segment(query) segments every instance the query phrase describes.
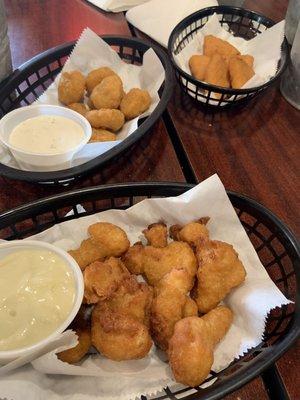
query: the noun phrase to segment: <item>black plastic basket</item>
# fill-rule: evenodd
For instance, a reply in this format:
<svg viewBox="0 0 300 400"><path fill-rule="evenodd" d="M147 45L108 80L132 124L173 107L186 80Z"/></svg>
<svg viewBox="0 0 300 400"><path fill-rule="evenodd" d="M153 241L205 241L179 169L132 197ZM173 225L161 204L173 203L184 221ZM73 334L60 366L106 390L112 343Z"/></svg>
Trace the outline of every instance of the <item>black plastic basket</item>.
<svg viewBox="0 0 300 400"><path fill-rule="evenodd" d="M67 169L53 172L37 172L25 171L13 168L0 163L0 174L9 178L23 180L31 182L53 184L64 184L87 174L96 169L99 169L117 157L123 152L139 140L151 130L166 108L172 94L174 82L172 67L167 55L164 51L157 47L149 44L142 40L134 38L111 36L102 36L102 39L116 50L121 58L126 62L138 65L142 65L144 53L151 47L160 59L165 70L165 80L160 92L160 102L150 116L142 120L136 131L120 143L105 153L81 165ZM62 68L67 58L73 49L75 42L71 42L50 49L38 55L25 63L15 71L11 75L0 88L0 118L13 109L31 104L48 88Z"/></svg>
<svg viewBox="0 0 300 400"><path fill-rule="evenodd" d="M229 191L229 197L259 256L267 271L275 283L284 294L296 303L273 310L268 317L264 338L260 345L250 351L243 357L235 361L220 373L214 373L206 381L219 377L213 385L205 389L195 388L187 388L175 389L171 387L164 388L163 393L156 395L155 400L173 399L197 399L216 400L237 389L251 380L276 361L295 341L299 335L300 329L300 299L299 295L300 275L300 249L296 239L290 230L273 214L267 209L252 199ZM170 183L135 183L129 184L107 185L78 190L45 198L0 214L0 237L7 240L22 239L42 231L57 223L78 218L111 208L125 209L145 198L156 197L176 196L190 189L193 185ZM77 204L82 205L86 211L78 213ZM74 215L66 214L72 210Z"/></svg>
<svg viewBox="0 0 300 400"><path fill-rule="evenodd" d="M235 105L249 100L256 96L268 87L278 79L286 68L289 54L287 42L285 38L282 46L281 59L279 60L277 72L269 81L257 87L246 89L233 89L212 85L198 80L191 75L183 71L178 65L174 57L186 46L214 13L218 15L222 27L237 36L249 40L276 24L273 21L260 14L245 9L228 6L216 6L203 9L192 14L180 22L173 30L169 38L168 49L171 60L175 70L176 77L184 91L193 98L205 106L222 108ZM213 94L220 94L220 98L216 99Z"/></svg>

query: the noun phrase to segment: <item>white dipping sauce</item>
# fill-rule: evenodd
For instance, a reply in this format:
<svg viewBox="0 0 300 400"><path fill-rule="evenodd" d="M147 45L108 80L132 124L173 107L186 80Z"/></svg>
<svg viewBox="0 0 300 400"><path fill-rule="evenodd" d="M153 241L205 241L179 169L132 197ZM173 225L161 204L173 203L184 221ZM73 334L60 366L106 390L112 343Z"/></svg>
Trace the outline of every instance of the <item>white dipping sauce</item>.
<svg viewBox="0 0 300 400"><path fill-rule="evenodd" d="M22 122L14 128L9 137L9 144L16 148L16 149L31 153L51 155L60 153L64 153L75 148L81 142L84 137L84 131L81 125L74 121L68 118L54 115L42 115L36 117L30 118Z"/></svg>
<svg viewBox="0 0 300 400"><path fill-rule="evenodd" d="M0 351L13 350L32 345L44 339L54 332L66 319L72 310L75 299L76 286L72 272L64 260L58 255L52 251L33 249L13 252L0 260Z"/></svg>

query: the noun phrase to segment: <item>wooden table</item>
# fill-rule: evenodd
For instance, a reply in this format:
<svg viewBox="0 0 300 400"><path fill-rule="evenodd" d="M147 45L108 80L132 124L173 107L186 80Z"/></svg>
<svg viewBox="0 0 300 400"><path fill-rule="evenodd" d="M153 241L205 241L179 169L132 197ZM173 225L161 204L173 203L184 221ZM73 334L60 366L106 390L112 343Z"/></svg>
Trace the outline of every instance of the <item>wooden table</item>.
<svg viewBox="0 0 300 400"><path fill-rule="evenodd" d="M106 183L136 181L185 181L196 183L217 172L227 188L251 196L266 205L287 223L296 233L300 233L299 221L296 217L299 200L299 185L297 179L299 175L299 143L297 136L300 114L283 99L277 87L267 91L259 101L253 103L251 111L247 107L239 111L229 111L216 114L205 114L186 97L182 96L177 85L173 98L163 119L159 121L151 134L127 155L108 167L69 188ZM83 29L88 26L99 34L140 35L136 31L130 32L123 14L104 13L82 0L5 0L7 10L13 62L15 68L34 55L58 44L77 39ZM299 381L299 346L295 346L279 360L273 368L238 391L226 397L227 400L260 400L280 398L285 394L291 400L300 398ZM47 188L22 182L15 182L0 177L0 212L31 200L67 189L59 188ZM286 10L287 0L270 0L266 2L247 0L244 7L260 12L277 21L283 18Z"/></svg>

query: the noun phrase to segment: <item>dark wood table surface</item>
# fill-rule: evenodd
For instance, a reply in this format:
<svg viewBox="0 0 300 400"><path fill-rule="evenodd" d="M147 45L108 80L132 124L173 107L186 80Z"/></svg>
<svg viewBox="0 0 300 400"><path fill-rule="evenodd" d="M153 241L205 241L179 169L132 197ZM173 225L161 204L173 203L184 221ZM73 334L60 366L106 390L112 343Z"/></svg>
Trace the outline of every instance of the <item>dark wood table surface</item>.
<svg viewBox="0 0 300 400"><path fill-rule="evenodd" d="M295 233L300 234L299 207L299 144L298 136L300 120L300 113L288 104L281 95L277 86L267 91L257 102L253 101L251 107L219 113L205 113L185 96L181 95L178 84L167 111L148 137L136 146L125 156L89 177L66 188L50 188L6 179L0 176L0 212L35 199L69 189L105 183L144 181L176 181L196 183L217 172L227 189L243 193L259 201L269 208L293 229ZM99 34L140 35L139 31L130 31L123 14L115 14L102 12L83 0L5 0L8 16L9 31L14 69L34 55L49 48L68 41L77 39L84 28L88 26ZM264 400L276 398L281 399L284 394L292 400L300 399L299 358L299 345L295 345L271 369L236 392L226 397L226 400ZM244 7L260 12L277 21L284 18L288 0L247 0Z"/></svg>

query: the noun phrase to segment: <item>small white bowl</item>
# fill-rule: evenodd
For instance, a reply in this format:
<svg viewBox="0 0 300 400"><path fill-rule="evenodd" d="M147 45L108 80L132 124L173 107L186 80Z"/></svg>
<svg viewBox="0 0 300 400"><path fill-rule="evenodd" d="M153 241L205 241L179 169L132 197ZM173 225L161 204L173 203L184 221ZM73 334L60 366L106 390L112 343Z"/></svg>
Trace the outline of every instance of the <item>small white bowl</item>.
<svg viewBox="0 0 300 400"><path fill-rule="evenodd" d="M51 334L49 336L35 344L22 348L14 350L0 351L0 366L18 358L23 357L33 352L40 351L52 341L68 327L75 317L82 303L84 288L83 275L76 261L65 251L48 243L32 240L21 240L19 241L13 241L0 244L0 260L9 254L19 250L30 249L39 249L52 251L62 258L66 263L73 275L75 282L75 297L73 307L65 321Z"/></svg>
<svg viewBox="0 0 300 400"><path fill-rule="evenodd" d="M92 133L91 127L88 121L80 114L66 107L51 105L31 105L33 106L22 107L12 111L5 115L0 121L0 140L5 147L9 149L12 154L19 165L21 169L33 171L55 171L65 169L71 167L71 162L75 154L81 150L84 145L86 145L90 138ZM15 127L24 121L30 118L36 117L41 115L54 115L68 118L79 124L83 129L85 134L83 140L79 143L77 147L62 153L52 154L50 155L26 152L18 149L9 143L9 137Z"/></svg>

